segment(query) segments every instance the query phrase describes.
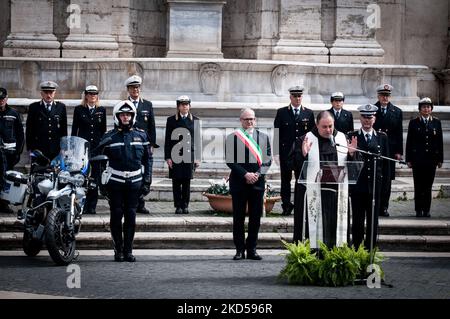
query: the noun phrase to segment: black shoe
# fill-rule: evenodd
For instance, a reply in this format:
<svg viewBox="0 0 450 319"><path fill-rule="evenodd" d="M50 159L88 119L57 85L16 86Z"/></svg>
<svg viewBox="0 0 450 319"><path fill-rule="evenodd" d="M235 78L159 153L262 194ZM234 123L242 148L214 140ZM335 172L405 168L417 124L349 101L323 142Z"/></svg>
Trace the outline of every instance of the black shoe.
<svg viewBox="0 0 450 319"><path fill-rule="evenodd" d="M135 256L130 253L126 254L124 257L124 261L131 262L136 262L136 260Z"/></svg>
<svg viewBox="0 0 450 319"><path fill-rule="evenodd" d="M114 261L119 262L123 262L124 260L124 258L123 253L119 252L115 252L114 257Z"/></svg>
<svg viewBox="0 0 450 319"><path fill-rule="evenodd" d="M252 250L254 251L247 251L247 259L256 260L262 260L262 257L255 251L257 250Z"/></svg>
<svg viewBox="0 0 450 319"><path fill-rule="evenodd" d="M291 215L292 210L293 212L294 206L295 205L291 204L287 207L283 207L282 215L284 216L288 216Z"/></svg>
<svg viewBox="0 0 450 319"><path fill-rule="evenodd" d="M423 212L423 217L427 217L427 218L431 217L430 213L428 212Z"/></svg>
<svg viewBox="0 0 450 319"><path fill-rule="evenodd" d="M177 207L175 211L175 214L183 214L183 210L181 208Z"/></svg>
<svg viewBox="0 0 450 319"><path fill-rule="evenodd" d="M387 210L383 210L385 211L381 212L380 216L385 217L389 217L390 216Z"/></svg>
<svg viewBox="0 0 450 319"><path fill-rule="evenodd" d="M416 211L416 217L422 217L422 212L420 211Z"/></svg>
<svg viewBox="0 0 450 319"><path fill-rule="evenodd" d="M233 260L241 260L245 259L245 251L243 250L241 251L237 251L234 257L233 256Z"/></svg>
<svg viewBox="0 0 450 319"><path fill-rule="evenodd" d="M150 211L144 207L137 210L138 215L139 214L150 214Z"/></svg>
<svg viewBox="0 0 450 319"><path fill-rule="evenodd" d="M189 209L188 208L184 208L182 211L183 214L189 214Z"/></svg>

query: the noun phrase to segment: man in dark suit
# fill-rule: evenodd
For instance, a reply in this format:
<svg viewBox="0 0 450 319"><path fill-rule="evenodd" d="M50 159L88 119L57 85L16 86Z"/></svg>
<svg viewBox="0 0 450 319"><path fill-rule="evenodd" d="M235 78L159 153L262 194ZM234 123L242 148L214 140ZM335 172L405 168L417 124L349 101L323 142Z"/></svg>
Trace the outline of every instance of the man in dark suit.
<svg viewBox="0 0 450 319"><path fill-rule="evenodd" d="M408 167L412 168L413 172L414 188L414 194L416 217L430 217L430 209L432 197L432 187L437 167L441 168L443 161L443 136L441 122L438 118L432 116L433 104L430 98L427 97L420 100L418 105L420 116L410 121L409 124L406 145L406 160Z"/></svg>
<svg viewBox="0 0 450 319"><path fill-rule="evenodd" d="M372 210L373 196L374 192L373 187L373 177L374 157L367 154L362 153L363 162L363 166L356 184L350 187L352 211L352 234L353 244L357 249L363 241L366 248L371 250L376 244L378 221L378 217L382 209L381 202L382 191L390 180L390 166L387 160L377 159L375 187L375 203L374 214ZM382 156L387 156L389 152L388 137L384 132L376 132L373 127L377 110L376 106L372 104L369 104L358 107L360 113L361 129L348 133L349 138L356 136L358 149L381 155ZM364 242L364 223L366 219L366 234Z"/></svg>
<svg viewBox="0 0 450 319"><path fill-rule="evenodd" d="M142 78L137 75L133 75L126 80L125 83L129 95L128 98L134 105L137 109L136 122L135 126L143 130L147 133L150 143L150 147L152 154L154 149L159 147L156 143L156 138L155 119L153 109L152 102L144 99L140 96L141 90ZM145 206L145 200L142 194L139 197L139 202L137 210L137 213L144 214L150 214L150 212Z"/></svg>
<svg viewBox="0 0 450 319"><path fill-rule="evenodd" d="M190 112L191 100L188 96L184 95L177 98L176 102L177 106L177 110L176 114L167 118L165 137L164 156L169 168L169 176L172 180L173 196L175 209L175 214L189 214L188 208L190 199L190 182L194 175L194 171L200 164L199 148L201 144L201 131L199 119Z"/></svg>
<svg viewBox="0 0 450 319"><path fill-rule="evenodd" d="M278 143L278 147L274 147L274 156L276 161L279 161L281 178L281 191L283 215L290 215L295 206L291 202L291 182L293 169L288 164L288 155L294 142L299 138L311 130L315 126L314 113L302 105L303 86L294 86L289 89L291 102L289 106L278 109L274 122L274 142Z"/></svg>
<svg viewBox="0 0 450 319"><path fill-rule="evenodd" d="M389 152L388 156L397 160L401 160L403 153L403 130L402 125L403 117L402 110L390 102L390 98L393 87L388 84L384 84L377 87L378 101L375 105L378 107L375 124L373 126L377 132L383 132L387 134L389 145ZM395 177L395 162L391 161L390 166L390 179L383 191L381 202L382 209L380 212L380 216L389 217L388 209L391 192L391 184Z"/></svg>
<svg viewBox="0 0 450 319"><path fill-rule="evenodd" d="M328 111L334 116L334 125L335 129L345 134L349 132L354 130L354 126L352 113L348 111L343 109L345 98L344 94L341 92L335 92L331 94L330 101L333 107Z"/></svg>
<svg viewBox="0 0 450 319"><path fill-rule="evenodd" d="M67 122L66 107L63 103L57 102L54 99L58 85L54 82L50 81L45 81L40 84L42 100L30 104L26 122L26 143L28 151L40 150L45 156L51 160L59 154L60 148L60 138L67 135Z"/></svg>
<svg viewBox="0 0 450 319"><path fill-rule="evenodd" d="M258 260L262 259L260 255L256 253L256 248L261 216L263 212L263 203L265 187L265 176L271 164L271 149L268 136L255 128L256 123L255 112L248 108L241 111L240 118L242 128L229 135L226 141L225 153L227 166L231 169L229 181L232 198L233 212L233 238L236 249L236 254L233 259L240 260L245 258L245 250L247 250L247 259ZM248 235L245 241L245 218L247 204L249 213Z"/></svg>

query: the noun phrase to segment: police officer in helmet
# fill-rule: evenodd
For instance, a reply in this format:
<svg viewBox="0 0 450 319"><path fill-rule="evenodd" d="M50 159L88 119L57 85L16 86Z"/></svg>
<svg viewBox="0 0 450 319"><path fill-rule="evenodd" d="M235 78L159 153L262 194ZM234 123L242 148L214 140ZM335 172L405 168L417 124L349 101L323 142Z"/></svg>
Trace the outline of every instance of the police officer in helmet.
<svg viewBox="0 0 450 319"><path fill-rule="evenodd" d="M138 199L141 193L145 195L149 194L152 177L153 158L150 149L150 143L147 134L144 130L134 127L136 119L136 109L132 102L125 100L115 105L113 113L115 128L105 134L101 143L106 143L103 153L108 156L109 160L106 188L109 199L110 210L111 214L110 218L111 232L114 245L114 261L125 261L132 262L137 261L132 253L133 240L135 232L136 212L138 205ZM122 226L122 218L124 218L124 222Z"/></svg>

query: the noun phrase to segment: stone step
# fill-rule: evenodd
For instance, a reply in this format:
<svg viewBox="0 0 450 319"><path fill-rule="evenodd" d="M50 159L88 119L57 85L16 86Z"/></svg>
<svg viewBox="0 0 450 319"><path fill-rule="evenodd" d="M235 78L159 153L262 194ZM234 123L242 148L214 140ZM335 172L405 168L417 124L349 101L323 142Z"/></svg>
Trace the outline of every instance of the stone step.
<svg viewBox="0 0 450 319"><path fill-rule="evenodd" d="M138 232L135 234L134 249L230 249L234 248L232 233L228 232ZM384 251L450 251L450 236L427 236L413 235L409 236L401 235L380 235L378 241L379 248ZM77 237L77 249L112 249L112 245L111 234L104 232L81 232ZM284 248L281 240L290 241L292 238L292 233L260 233L258 241L258 248L275 249ZM7 233L0 233L1 250L13 250L20 249L22 244L22 233L9 232Z"/></svg>
<svg viewBox="0 0 450 319"><path fill-rule="evenodd" d="M137 217L136 224L136 232L143 232L166 233L174 232L194 233L205 232L232 232L232 223L233 221L231 217ZM450 235L450 220L432 220L397 218L390 218L388 219L380 219L379 224L379 233L385 235L424 235L441 236ZM260 233L293 233L293 217L281 218L275 218L262 218L261 222ZM110 226L109 215L105 215L101 216L87 216L83 217L82 222L81 233L88 232L110 232ZM0 219L0 232L21 232L23 229L23 222L13 217L5 217Z"/></svg>

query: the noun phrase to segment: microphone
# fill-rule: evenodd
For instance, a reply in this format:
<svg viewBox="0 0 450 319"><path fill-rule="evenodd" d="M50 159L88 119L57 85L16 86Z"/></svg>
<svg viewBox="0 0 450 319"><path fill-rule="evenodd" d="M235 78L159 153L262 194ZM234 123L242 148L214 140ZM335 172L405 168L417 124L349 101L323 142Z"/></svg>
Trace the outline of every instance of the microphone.
<svg viewBox="0 0 450 319"><path fill-rule="evenodd" d="M333 148L334 147L336 146L335 140L333 135L330 135L329 138L330 142Z"/></svg>

